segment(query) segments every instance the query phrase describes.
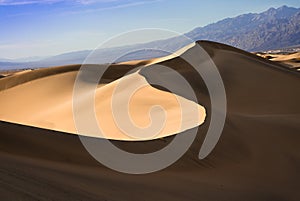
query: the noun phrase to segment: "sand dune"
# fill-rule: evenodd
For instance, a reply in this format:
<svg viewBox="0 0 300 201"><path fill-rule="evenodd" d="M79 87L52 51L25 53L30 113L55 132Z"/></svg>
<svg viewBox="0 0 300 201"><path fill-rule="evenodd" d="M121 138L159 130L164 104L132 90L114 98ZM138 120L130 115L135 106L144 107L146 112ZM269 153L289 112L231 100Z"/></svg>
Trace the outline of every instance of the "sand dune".
<svg viewBox="0 0 300 201"><path fill-rule="evenodd" d="M160 138L179 133L185 130L193 128L203 123L205 118L205 109L193 102L171 93L156 89L148 84L145 78L137 72L126 76L108 84L100 84L95 92L95 110L99 125L102 130L103 136L98 136L94 133L78 133L75 127L72 108L73 88L77 73L72 66L72 69L61 70L57 72L56 68L48 69L49 72L42 77L33 77L40 72L34 71L26 71L16 73L10 77L10 81L16 77L20 81L24 75L33 79L10 88L0 91L0 120L59 131L78 134L117 140L140 140ZM137 127L145 130L151 123L150 115L146 115L154 105L160 105L164 110L166 117L164 124L157 133L153 132L153 138L142 136L138 138L133 138L125 133L135 133L129 124L124 126L123 131L114 116L118 117L123 123L129 116ZM129 115L113 112L111 104L114 98L116 101L116 107L124 107L127 103L129 99ZM158 119L161 115L160 110L152 110L151 115L151 119ZM83 99L81 107L83 111L87 109L86 102ZM183 113L182 110L189 114L189 118L182 118ZM127 91L133 87L136 91ZM116 92L117 87L123 89ZM9 81L5 80L1 83L6 83ZM83 93L89 93L88 90Z"/></svg>
<svg viewBox="0 0 300 201"><path fill-rule="evenodd" d="M217 43L205 41L198 42L209 54L218 68L225 86L227 97L227 114L225 126L220 140L211 154L204 160L198 160L198 153L210 123L211 101L204 81L189 64L179 57L173 57L167 60L159 61L159 64L167 66L175 70L188 80L196 93L199 102L198 109L203 112L201 105L205 108L207 115L203 124L192 129L198 128L198 134L193 144L183 157L167 169L147 175L127 175L110 170L94 160L84 148L76 135L45 129L5 122L0 122L1 128L0 154L1 162L1 173L0 193L3 200L42 200L46 198L50 200L168 200L176 201L189 200L284 200L295 201L299 200L300 134L300 73L276 63L232 47ZM22 74L17 80L14 76L0 79L1 117L18 118L13 114L9 114L9 109L2 107L2 103L11 104L19 108L9 108L29 119L31 114L21 114L28 106L37 113L43 104L36 101L32 106L25 94L20 97L19 92L26 89L29 98L32 94L29 89L35 88L41 97L53 94L59 89L60 93L46 104L53 106L65 98L60 94L69 93L68 83L73 82L78 66L39 70ZM172 141L173 136L160 139L145 141L111 141L122 149L135 153L146 153L160 149ZM171 94L165 89L147 85L137 96L137 102L145 99L152 104L157 101L163 104L165 100L174 99L173 103L176 105L175 97L182 99L188 104L193 105L184 94ZM101 83L105 84L98 88L99 92L111 91L118 79L135 66L128 64L112 65ZM149 76L151 69L151 64L126 78L130 80L152 83L152 79L164 79L165 75L160 74L155 77ZM147 93L158 93L159 99L151 101L145 97ZM196 56L194 46L183 53ZM142 127L149 122L145 119L137 118ZM176 113L176 107L171 108L166 104L167 111ZM91 138L94 142L103 140L98 138ZM52 79L57 82L42 82ZM198 60L204 64L207 60ZM35 122L42 118L35 117ZM18 106L23 100L25 104ZM165 133L177 132L169 130ZM175 80L173 85L179 85ZM186 135L186 131L179 134ZM66 113L60 115L70 116ZM46 114L40 114L44 118Z"/></svg>
<svg viewBox="0 0 300 201"><path fill-rule="evenodd" d="M292 68L300 68L300 52L294 52L296 53L283 54L277 53L279 54L268 54L270 53L263 54L261 53L257 55L267 59L284 64Z"/></svg>
<svg viewBox="0 0 300 201"><path fill-rule="evenodd" d="M167 56L158 58L155 58L147 60L137 60L124 62L118 63L120 64L137 65L143 65L148 66L152 64L154 64L168 60L179 56L194 46L195 46L195 43L192 43L188 45Z"/></svg>
<svg viewBox="0 0 300 201"><path fill-rule="evenodd" d="M275 57L270 60L274 61L286 61L294 59L296 60L300 60L300 53L298 52L296 53L294 53L286 55L279 55L273 54L275 55L269 55Z"/></svg>

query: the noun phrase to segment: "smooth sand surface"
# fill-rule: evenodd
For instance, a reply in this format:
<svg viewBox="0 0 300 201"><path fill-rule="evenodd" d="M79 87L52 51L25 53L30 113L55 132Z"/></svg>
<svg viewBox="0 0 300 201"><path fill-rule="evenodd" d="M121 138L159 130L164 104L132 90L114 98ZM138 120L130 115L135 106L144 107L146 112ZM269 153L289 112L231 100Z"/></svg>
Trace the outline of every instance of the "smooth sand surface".
<svg viewBox="0 0 300 201"><path fill-rule="evenodd" d="M159 138L179 133L197 126L203 123L206 115L204 107L200 106L193 102L174 94L156 89L147 83L146 79L137 72L123 77L113 82L106 84L100 84L95 92L95 112L102 135L95 133L78 133L74 121L74 114L72 110L73 102L72 103L74 83L77 75L77 71L65 72L53 74L26 82L5 90L0 91L0 120L10 122L59 131L109 139L120 140L147 140ZM89 102L85 101L85 94L81 94L78 98L83 99L78 113L84 113ZM135 135L137 131L131 127L142 129L147 129L153 133L151 136ZM165 116L162 123L158 122L150 127L153 121L161 117L163 112ZM30 71L17 72L14 76L20 76L25 74L30 77ZM128 104L128 111L121 113L120 112ZM163 111L151 107L159 105ZM83 92L86 93L93 93L92 89ZM188 117L183 117L183 113L188 114ZM120 109L111 110L115 107L120 107ZM87 81L82 81L84 86ZM130 121L134 123L130 127ZM124 123L127 119L129 123ZM112 106L113 99L115 102Z"/></svg>
<svg viewBox="0 0 300 201"><path fill-rule="evenodd" d="M122 201L126 200L135 201L146 200L196 201L203 200L207 201L246 200L270 201L279 200L298 201L300 197L299 191L300 143L300 73L281 65L235 48L213 42L197 41L210 55L219 71L225 86L227 98L227 115L224 129L217 145L210 155L202 161L198 159L199 150L210 124L211 103L207 89L203 80L188 63L177 57L159 63L174 69L189 81L195 92L200 103L206 110L207 116L203 124L193 129L198 129L197 137L188 151L173 165L161 171L145 175L127 175L109 169L92 158L84 148L78 136L52 130L31 127L12 123L0 122L1 130L0 151L1 167L0 176L0 194L2 200L109 200ZM172 136L161 139L146 141L112 141L116 146L133 153L148 153L161 149L173 140ZM34 72L34 77L40 79L49 76L67 76L70 80L78 66L57 68ZM129 65L120 66L116 65L111 67L105 75L102 83L106 85L98 90L108 86L133 68ZM12 90L18 87L19 83L23 86L32 84L27 73L22 75L22 79L8 78L0 78L0 89L5 90ZM148 83L152 83L149 74L151 66L140 70L139 74L146 79ZM185 54L195 55L195 48L190 48ZM62 89L56 87L42 93L46 94ZM19 98L20 109L27 107ZM164 75L157 75L156 79L164 79ZM103 140L98 138L90 138L95 142ZM189 99L181 94L176 94L182 98ZM158 89L157 93L161 93L165 89ZM198 60L204 64L207 60ZM69 82L63 78L62 83ZM44 82L41 88L48 85ZM176 79L172 84L177 85ZM188 133L182 131L183 136ZM26 115L29 119L31 114Z"/></svg>
<svg viewBox="0 0 300 201"><path fill-rule="evenodd" d="M93 134L85 133L83 135L98 137L104 137L109 139L126 140L140 140L145 137L140 136L141 139L133 139L120 129L112 116L119 113L113 113L111 105L112 98L116 99L116 105L124 107L127 103L128 95L132 94L129 103L129 115L139 128L146 127L151 124L148 113L152 106L159 105L163 108L166 114L166 121L160 132L152 137L159 138L178 133L202 124L205 117L205 109L191 101L185 99L176 95L153 88L147 82L140 74L136 73L106 85L102 85L98 87L95 93L95 109L97 116L99 125L102 130L104 136L98 136ZM69 72L37 79L31 82L24 83L20 85L0 92L1 101L0 102L0 119L4 121L11 122L43 128L78 134L74 123L72 107L73 87L77 72ZM181 122L181 108L190 114L194 109L198 111L198 116L190 116L186 122ZM139 90L135 92L126 92L126 89L134 85ZM151 113L151 118L157 119L161 112L157 111ZM119 118L124 119L129 118L123 114ZM119 87L118 93L114 93L115 87ZM86 108L83 100L82 110ZM129 134L134 131L126 130Z"/></svg>

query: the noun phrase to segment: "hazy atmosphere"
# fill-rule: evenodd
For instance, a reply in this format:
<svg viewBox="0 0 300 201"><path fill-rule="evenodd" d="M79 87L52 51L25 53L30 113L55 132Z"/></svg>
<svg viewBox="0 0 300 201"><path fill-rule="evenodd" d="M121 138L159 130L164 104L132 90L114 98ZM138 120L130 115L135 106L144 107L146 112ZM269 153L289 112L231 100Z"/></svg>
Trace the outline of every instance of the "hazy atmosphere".
<svg viewBox="0 0 300 201"><path fill-rule="evenodd" d="M193 0L189 1L173 0L146 0L142 1L126 0L35 0L0 0L0 23L2 27L0 41L0 59L11 59L40 56L50 56L72 51L90 49L96 48L102 42L120 33L135 29L148 28L158 28L167 29L181 33L187 32L197 27L206 25L228 17L234 17L240 14L252 12L261 12L271 7L279 7L283 5L296 7L300 7L300 1L296 0L273 0L261 1L257 0L251 1L242 0L223 1L219 0L207 1L203 1Z"/></svg>

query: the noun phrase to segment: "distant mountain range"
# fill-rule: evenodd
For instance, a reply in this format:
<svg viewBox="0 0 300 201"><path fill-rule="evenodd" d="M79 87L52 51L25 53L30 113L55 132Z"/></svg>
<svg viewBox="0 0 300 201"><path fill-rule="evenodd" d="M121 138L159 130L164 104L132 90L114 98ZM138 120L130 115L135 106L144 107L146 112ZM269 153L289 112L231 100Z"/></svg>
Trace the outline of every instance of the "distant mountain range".
<svg viewBox="0 0 300 201"><path fill-rule="evenodd" d="M242 15L232 18L228 18L212 24L203 27L199 27L185 34L184 35L195 41L202 40L209 40L223 43L242 49L249 51L262 51L280 49L300 44L300 8L295 8L284 6L276 9L272 8L259 14L251 13ZM147 47L162 49L167 49L170 53L186 45L187 41L183 39L185 37L177 37L170 39L135 45L114 48L102 49L97 50L97 54L99 57L94 61L105 63L112 61L112 59L125 54L133 49L140 49L144 50L127 55L117 60L118 61L145 59L162 56L169 54L168 52L157 51L153 50L148 50ZM0 70L5 69L34 68L61 65L83 63L85 59L91 52L91 50L86 50L84 51L80 51L67 53L31 62L27 60L26 61L0 60Z"/></svg>
<svg viewBox="0 0 300 201"><path fill-rule="evenodd" d="M195 40L209 40L223 43L242 49L249 51L258 51L274 49L286 47L300 44L300 9L284 6L277 9L271 8L263 13L257 14L252 13L246 14L233 18L228 18L206 26L197 28L186 34L189 37Z"/></svg>

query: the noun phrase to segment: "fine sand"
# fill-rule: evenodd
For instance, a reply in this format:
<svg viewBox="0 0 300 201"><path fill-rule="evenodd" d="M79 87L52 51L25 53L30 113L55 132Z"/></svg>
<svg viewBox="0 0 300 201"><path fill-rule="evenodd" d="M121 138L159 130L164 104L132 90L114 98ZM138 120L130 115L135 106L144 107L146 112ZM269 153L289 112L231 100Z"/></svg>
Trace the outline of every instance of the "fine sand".
<svg viewBox="0 0 300 201"><path fill-rule="evenodd" d="M193 128L203 123L205 118L205 109L201 106L191 101L174 94L156 89L148 84L146 80L138 71L132 74L127 75L108 84L100 84L95 91L88 89L78 96L81 100L80 110L76 114L80 115L84 113L87 108L88 101L84 100L87 93L94 93L95 99L94 109L102 134L94 133L83 133L77 132L73 117L75 115L72 110L73 102L72 103L74 85L77 74L77 70L69 72L61 71L61 73L53 73L21 83L16 86L0 91L0 120L10 122L42 128L71 133L117 140L141 140L161 138ZM141 130L148 130L153 133L148 136L138 135L133 127L137 127ZM30 77L37 73L29 70L11 75L21 77L25 74ZM78 79L83 88L88 81ZM151 108L156 105L159 105L163 111ZM133 122L132 126L128 123L122 123L127 120ZM183 113L188 115L188 117L182 117ZM165 118L160 118L164 112ZM158 119L164 120L157 123ZM160 61L166 60L163 57ZM84 124L89 124L88 120ZM126 111L126 105L129 105ZM6 79L1 82L5 83ZM125 108L124 113L122 108Z"/></svg>
<svg viewBox="0 0 300 201"><path fill-rule="evenodd" d="M211 112L211 101L204 81L186 61L176 56L166 59L161 59L157 63L175 70L188 80L198 99L198 104L194 103L184 93L172 94L164 88L148 84L155 80L164 79L165 73L150 77L152 65L146 60L147 66L124 77L127 72L140 65L139 62L112 65L104 75L96 91L95 102L96 112L99 123L104 122L105 137L118 140L110 140L118 147L133 153L148 153L160 150L173 140L174 136L168 136L177 133L183 136L188 135L187 129L197 129L197 136L191 147L176 163L161 171L144 175L128 175L111 170L96 161L83 146L78 136L71 132L73 124L70 119L72 111L70 100L73 88L69 85L74 82L80 65L74 65L36 70L0 79L0 116L2 120L0 135L1 180L0 189L1 200L114 200L118 201L128 200L132 201L149 200L195 201L252 200L270 201L279 200L297 201L300 197L299 190L300 146L300 73L280 64L223 44L205 41L200 41L196 43L201 45L211 57L219 71L224 83L227 99L227 115L225 125L220 140L209 156L203 160L198 159L199 150L210 124ZM129 92L132 85L144 86L135 93L129 105L131 115L139 127L146 127L150 124L149 108L158 103L163 106L167 114L166 128L156 138L166 136L162 139L131 141L116 128L112 121L111 112L107 104L111 99L111 93L115 91L119 101L123 106L124 91ZM198 108L199 115L183 123L184 127L178 127L180 111L178 104L182 101L185 108ZM191 55L199 58L198 62L205 64L207 60L196 54L195 47L191 45L182 55ZM102 142L102 138L86 137L95 142ZM161 118L155 109L151 114L153 118ZM172 86L180 85L173 79ZM99 98L104 99L104 103L98 103ZM115 90L119 82L120 89Z"/></svg>

